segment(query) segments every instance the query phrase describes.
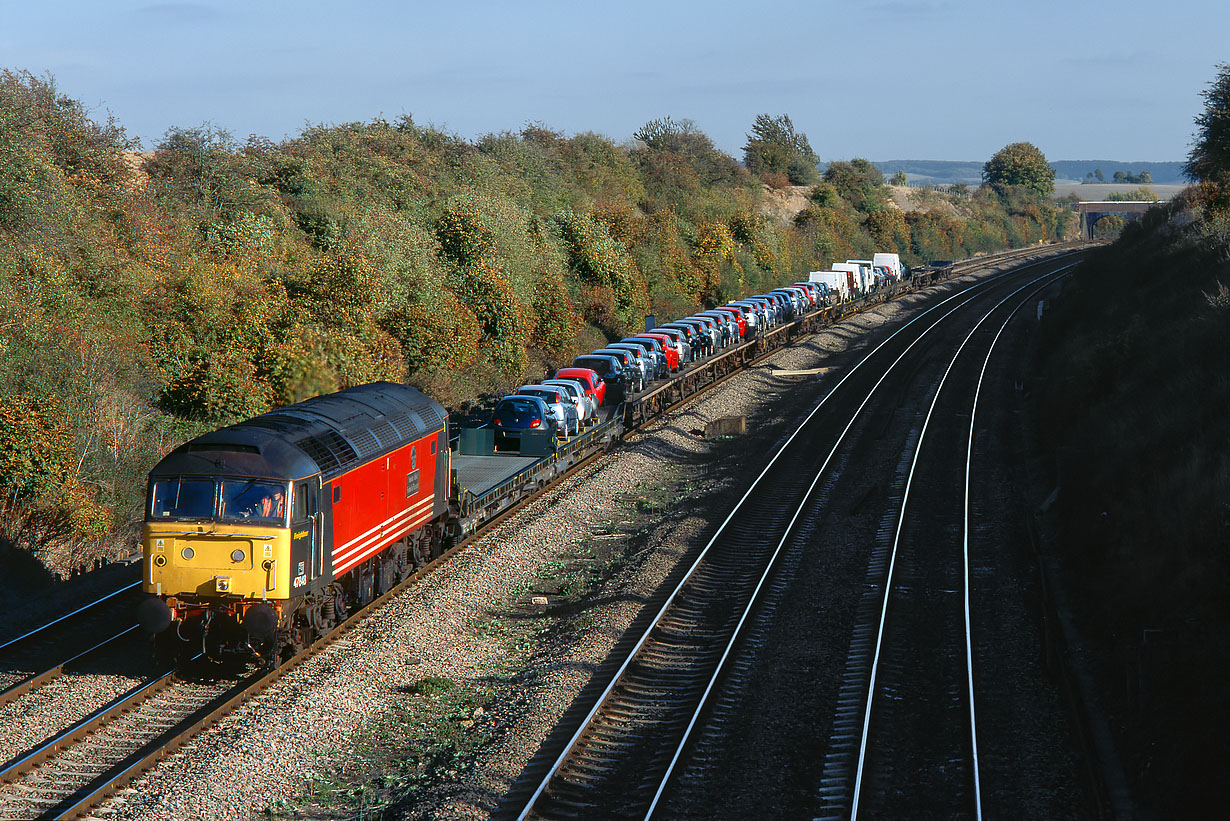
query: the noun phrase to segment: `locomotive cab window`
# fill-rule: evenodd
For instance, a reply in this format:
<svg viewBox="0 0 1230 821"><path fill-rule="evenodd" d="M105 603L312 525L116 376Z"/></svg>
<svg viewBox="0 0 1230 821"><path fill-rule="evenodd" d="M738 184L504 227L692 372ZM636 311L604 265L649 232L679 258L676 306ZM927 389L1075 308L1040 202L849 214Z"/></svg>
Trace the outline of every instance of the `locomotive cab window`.
<svg viewBox="0 0 1230 821"><path fill-rule="evenodd" d="M151 518L194 518L207 519L213 515L215 496L215 482L211 479L194 479L174 478L157 480L151 484L150 505Z"/></svg>
<svg viewBox="0 0 1230 821"><path fill-rule="evenodd" d="M297 522L305 521L316 512L316 498L310 483L304 482L294 485L292 521Z"/></svg>
<svg viewBox="0 0 1230 821"><path fill-rule="evenodd" d="M286 488L278 482L249 479L225 479L220 482L221 490L220 497L221 519L225 521L246 521L273 524L283 524L286 514L285 494Z"/></svg>

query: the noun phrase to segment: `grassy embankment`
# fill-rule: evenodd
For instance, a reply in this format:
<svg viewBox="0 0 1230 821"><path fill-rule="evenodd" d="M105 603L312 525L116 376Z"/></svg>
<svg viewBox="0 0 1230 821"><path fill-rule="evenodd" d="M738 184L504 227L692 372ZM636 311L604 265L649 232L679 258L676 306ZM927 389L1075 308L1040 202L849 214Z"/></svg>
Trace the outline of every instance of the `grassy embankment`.
<svg viewBox="0 0 1230 821"><path fill-rule="evenodd" d="M1193 817L1221 803L1220 788L1230 711L1221 695L1230 655L1224 638L1230 627L1226 593L1230 572L1230 376L1225 364L1230 337L1230 252L1224 220L1175 205L1157 210L1079 270L1044 324L1039 426L1062 488L1057 510L1062 527L1059 554L1085 636L1099 649L1099 684L1118 734L1128 778L1137 786L1136 800L1165 817Z"/></svg>

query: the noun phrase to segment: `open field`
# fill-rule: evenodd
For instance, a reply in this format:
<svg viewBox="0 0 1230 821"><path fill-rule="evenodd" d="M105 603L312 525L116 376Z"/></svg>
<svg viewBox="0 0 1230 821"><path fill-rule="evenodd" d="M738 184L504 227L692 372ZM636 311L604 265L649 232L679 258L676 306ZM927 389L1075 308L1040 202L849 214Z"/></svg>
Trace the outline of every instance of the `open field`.
<svg viewBox="0 0 1230 821"><path fill-rule="evenodd" d="M1188 186L1175 184L1167 185L1149 184L1145 185L1105 183L1084 184L1076 183L1055 183L1054 198L1060 199L1074 193L1083 201L1105 201L1110 194L1117 192L1125 192L1135 190L1143 187L1154 191L1161 200L1171 200Z"/></svg>

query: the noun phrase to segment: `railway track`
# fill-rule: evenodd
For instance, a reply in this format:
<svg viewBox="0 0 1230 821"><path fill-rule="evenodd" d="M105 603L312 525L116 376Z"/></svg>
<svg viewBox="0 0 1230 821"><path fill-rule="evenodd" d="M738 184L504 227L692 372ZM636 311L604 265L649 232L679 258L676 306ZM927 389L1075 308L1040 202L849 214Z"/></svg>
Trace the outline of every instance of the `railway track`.
<svg viewBox="0 0 1230 821"><path fill-rule="evenodd" d="M762 590L773 585L772 573L780 556L797 554L810 535L810 522L818 515L817 501L827 499L827 493L813 494L849 430L887 376L932 329L972 299L968 291L944 301L957 303L921 325L922 331L896 338L945 304L935 306L906 325L860 361L820 403L773 458L666 601L610 683L518 813L517 818L570 818L598 812L605 817L648 817L654 813L695 727L703 722L708 701L755 610ZM858 406L852 413L832 408L819 418L816 414L872 356L891 357L900 351L881 377L855 378L846 390L858 398L838 407ZM849 419L843 428L832 421Z"/></svg>
<svg viewBox="0 0 1230 821"><path fill-rule="evenodd" d="M870 580L880 591L878 619L859 623L855 631L870 657L852 659L863 689L860 739L857 761L847 774L841 755L828 760L829 775L822 781L823 818L890 817L909 813L923 806L941 808L948 818L983 818L977 723L973 621L970 605L971 470L978 399L987 363L1004 327L1020 305L1050 280L1066 273L1067 268L1022 286L995 305L975 325L952 356L927 413L907 477L884 577ZM966 416L970 426L932 424L938 420ZM949 535L959 528L962 538L954 541ZM844 735L850 729L844 720L838 731ZM991 321L1005 314L1002 324Z"/></svg>
<svg viewBox="0 0 1230 821"><path fill-rule="evenodd" d="M192 690L201 683L178 681L173 676L162 677L139 690L92 719L101 722L89 730L75 729L64 734L62 739L48 741L57 756L39 764L39 772L57 773L78 771L84 774L82 783L70 785L66 782L52 793L49 785L55 776L28 776L24 787L14 787L12 791L40 798L20 805L39 811L33 817L77 817L122 786L152 764L230 710L267 686L358 623L362 615L447 559L450 554L463 547L464 543L416 574L318 642L306 653L267 675L231 682L218 691ZM188 711L176 718L164 718L157 722L162 732L146 737L136 745L115 743L108 745L121 753L103 767L78 765L76 756L84 757L82 741L69 744L76 735L99 733L98 727L121 728L114 715L146 703L156 712L165 689L182 694L168 700L186 705ZM658 405L663 408L683 403L728 377L730 372L724 372L695 386L694 392L672 403ZM10 769L5 778L29 772L34 760L23 757L21 765ZM743 538L750 538L761 531L744 524ZM506 509L488 522L487 526L516 510L516 506ZM726 586L720 575L709 582L711 589ZM744 363L758 359L754 350L744 357ZM774 514L777 520L787 517L786 507ZM893 296L885 292L868 305ZM691 629L684 621L676 629L685 632ZM761 355L772 349L767 340ZM598 456L596 451L578 464ZM777 328L776 333L788 333L788 328ZM960 270L951 270L948 275L957 275ZM840 317L828 316L829 323Z"/></svg>
<svg viewBox="0 0 1230 821"><path fill-rule="evenodd" d="M29 664L31 659L49 650L54 654L68 646L79 646L90 640L81 638L94 632L93 625L111 622L133 612L133 599L140 594L140 581L124 585L66 613L62 614L34 629L0 642L0 689L7 689L20 674L16 669Z"/></svg>
<svg viewBox="0 0 1230 821"><path fill-rule="evenodd" d="M132 618L140 581L122 586L35 629L0 643L0 709L40 687L47 685L63 674L70 665L81 665L108 650L124 636L131 635L137 626ZM125 625L117 631L116 624Z"/></svg>
<svg viewBox="0 0 1230 821"><path fill-rule="evenodd" d="M972 728L965 712L969 702L968 646L993 657L1003 636L986 631L967 640L960 604L966 585L961 563L963 527L983 540L970 573L984 585L993 577L1003 594L1001 553L1010 553L1001 540L988 545L994 508L1004 502L986 467L973 466L971 509L977 518L966 524L960 494L971 457L963 434L984 420L970 418L976 371L987 359L966 349L940 394L949 355L984 312L983 308L936 336L904 365L880 410L855 426L863 431L821 486L820 504L806 536L784 556L768 600L782 612L760 612L711 702L715 702L663 800L663 818L807 817L980 817ZM996 680L997 670L978 679L981 688L993 683L990 730L996 815L1019 813L1023 795L1037 801L1038 782L1013 778L1022 757L1000 730L1021 736L1020 715L1004 716L1013 686ZM903 596L888 608L896 625L880 654L879 620L886 591ZM926 437L922 429L929 408L920 399L917 410L903 401L906 396L933 397L941 397ZM1011 301L980 329L970 344L985 348ZM887 582L902 518L906 521L893 584ZM875 693L868 741L862 732L871 691ZM876 655L880 656L878 686L872 689L868 674ZM989 610L998 604L983 594L974 602ZM866 778L856 787L863 748ZM1006 291L986 297L990 305L1010 294Z"/></svg>

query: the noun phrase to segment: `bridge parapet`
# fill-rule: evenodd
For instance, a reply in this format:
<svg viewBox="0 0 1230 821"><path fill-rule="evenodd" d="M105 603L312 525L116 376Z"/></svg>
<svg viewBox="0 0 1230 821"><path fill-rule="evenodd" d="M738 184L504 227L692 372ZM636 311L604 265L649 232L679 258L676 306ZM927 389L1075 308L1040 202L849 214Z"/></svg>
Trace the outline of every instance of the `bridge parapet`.
<svg viewBox="0 0 1230 821"><path fill-rule="evenodd" d="M1077 204L1082 238L1088 240L1093 240L1093 226L1104 217L1113 215L1121 216L1126 220L1139 221L1147 210L1159 203L1151 201L1082 201Z"/></svg>

